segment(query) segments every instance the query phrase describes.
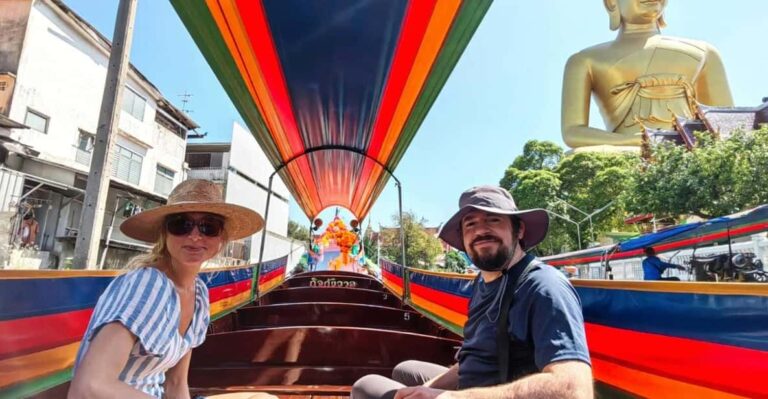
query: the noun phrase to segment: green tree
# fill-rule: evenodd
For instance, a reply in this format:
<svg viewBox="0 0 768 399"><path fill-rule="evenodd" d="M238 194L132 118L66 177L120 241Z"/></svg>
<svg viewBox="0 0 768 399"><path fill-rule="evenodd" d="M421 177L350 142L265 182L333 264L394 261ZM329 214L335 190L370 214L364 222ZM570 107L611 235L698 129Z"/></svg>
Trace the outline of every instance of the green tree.
<svg viewBox="0 0 768 399"><path fill-rule="evenodd" d="M501 186L508 189L521 209L545 208L577 222L582 221L586 216L564 204L562 200L588 213L590 213L610 203L609 209L596 215L593 219L595 235L615 229L626 229L622 222L625 216L623 203L617 199L631 184L634 170L639 161L639 157L627 154L579 153L565 156L562 149L553 143L533 140L526 143L522 156L518 156L505 172L500 182ZM548 237L536 248L539 254L548 255L576 249L583 246L590 241L589 223L585 221L579 225L583 232L579 244L577 231L574 224L552 215Z"/></svg>
<svg viewBox="0 0 768 399"><path fill-rule="evenodd" d="M469 266L465 258L457 251L453 250L449 250L445 255L445 270L450 272L461 273L465 273L468 266Z"/></svg>
<svg viewBox="0 0 768 399"><path fill-rule="evenodd" d="M563 149L553 142L547 141L530 140L525 144L522 155L516 157L513 162L507 169L500 182L501 186L509 190L513 190L521 182L523 172L543 170L551 171L556 168L563 156Z"/></svg>
<svg viewBox="0 0 768 399"><path fill-rule="evenodd" d="M764 183L768 169L768 127L752 132L738 132L725 140L717 140L709 133L697 133L697 145L692 152L681 146L661 145L652 148L652 160L636 170L632 178L633 188L623 196L629 210L638 213L652 213L659 217L674 217L687 214L696 215L703 218L710 218L733 213L768 202L768 189Z"/></svg>
<svg viewBox="0 0 768 399"><path fill-rule="evenodd" d="M410 267L425 268L429 268L434 265L437 258L442 252L442 248L439 240L426 232L424 227L425 219L417 217L413 212L404 212L403 217L403 227L405 235L406 247L406 265ZM381 229L381 251L383 256L398 263L401 263L402 254L401 239L399 227L400 218L398 214L394 214L392 218L393 222L398 224L398 228Z"/></svg>
<svg viewBox="0 0 768 399"><path fill-rule="evenodd" d="M585 219L584 215L569 207L565 203L590 213L610 204L607 209L592 218L596 237L611 231L625 231L633 229L622 222L629 216L652 213L658 218L665 217L678 218L682 215L696 215L707 219L736 212L768 202L768 184L763 184L768 174L768 126L753 132L737 132L725 140L716 139L710 133L698 133L697 146L691 151L682 146L663 144L651 148L651 160L641 160L637 155L621 153L578 153L564 156L549 144L545 145L538 141L529 141L522 152L506 170L499 184L511 191L520 208L546 208L577 222ZM537 247L539 254L549 255L577 249L590 241L589 222L581 222L582 240L579 244L574 224L552 217L548 238Z"/></svg>
<svg viewBox="0 0 768 399"><path fill-rule="evenodd" d="M288 237L304 242L308 242L310 238L309 229L292 220L289 220L288 225Z"/></svg>
<svg viewBox="0 0 768 399"><path fill-rule="evenodd" d="M612 231L620 231L628 229L622 221L628 216L622 198L622 194L632 189L632 176L640 162L640 158L636 154L618 153L604 153L589 152L574 154L563 159L557 169L560 178L562 182L559 198L571 205L589 214L602 208L608 206L605 210L595 215L592 219L594 233L596 237L605 232ZM551 209L556 209L573 220L579 222L585 219L585 215L560 202L551 205ZM582 247L591 241L588 221L581 224L582 233ZM570 234L575 243L576 235L575 228L572 224Z"/></svg>
<svg viewBox="0 0 768 399"><path fill-rule="evenodd" d="M374 238L375 233L369 224L362 235L361 240L365 249L365 254L367 258L371 259L374 263L378 263L377 244L376 240Z"/></svg>

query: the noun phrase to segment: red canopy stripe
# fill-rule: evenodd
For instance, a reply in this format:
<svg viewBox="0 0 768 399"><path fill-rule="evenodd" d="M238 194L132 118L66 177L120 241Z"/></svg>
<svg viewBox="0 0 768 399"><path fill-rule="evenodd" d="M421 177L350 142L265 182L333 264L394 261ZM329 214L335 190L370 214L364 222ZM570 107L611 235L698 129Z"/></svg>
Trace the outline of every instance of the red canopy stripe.
<svg viewBox="0 0 768 399"><path fill-rule="evenodd" d="M406 18L406 24L400 39L382 104L373 132L373 137L369 146L368 155L377 159L384 164L389 165L390 157L395 146L401 137L403 128L412 109L417 100L461 5L461 0L448 0L437 3L424 1L411 3ZM367 168L362 175L366 183L361 192L358 187L355 199L372 197L374 192L380 191L384 187L377 187L383 171Z"/></svg>
<svg viewBox="0 0 768 399"><path fill-rule="evenodd" d="M283 158L283 162L287 162L292 158L305 152L305 147L300 136L282 68L276 52L273 38L269 30L269 25L266 19L263 3L250 0L236 0L239 12L249 39L242 45L247 46L254 44L258 45L251 46L261 70L268 92L273 100L273 105L277 118L276 122L279 126L280 130L271 130L272 137L279 140L281 130L288 142L289 152ZM292 176L293 180L302 179L311 196L309 200L315 210L323 206L307 160L304 156L295 160L301 176Z"/></svg>
<svg viewBox="0 0 768 399"><path fill-rule="evenodd" d="M291 151L289 145L281 134L276 134L280 126L272 100L264 82L258 62L252 52L237 8L232 0L205 0L215 22L247 85L254 102L264 117L264 121L283 160L290 158ZM310 194L314 191L303 185L296 184L296 188L299 193L300 201L304 206L311 207L311 198ZM287 174L289 179L296 182L301 180L301 171L290 167Z"/></svg>
<svg viewBox="0 0 768 399"><path fill-rule="evenodd" d="M251 94L257 106L263 115L270 134L276 144L284 162L304 152L304 147L298 132L281 68L275 52L273 41L268 29L261 2L226 0L206 0L222 35L225 39L234 58L243 57L237 65L242 67L241 72L252 87ZM304 209L316 209L320 207L320 200L306 158L296 159L296 166L289 168L287 176L297 188L303 188L302 203ZM259 46L251 46L251 43L259 43Z"/></svg>
<svg viewBox="0 0 768 399"><path fill-rule="evenodd" d="M415 58L425 34L436 4L436 0L424 0L410 3L404 20L403 27L395 53L388 80L382 98L377 116L372 131L371 140L369 144L367 154L386 165L386 159L378 158L395 112L400 97L405 86ZM365 163L353 197L354 202L360 205L359 214L365 214L366 204L359 204L360 199L369 197L376 181L380 178L382 171L372 162L368 160Z"/></svg>

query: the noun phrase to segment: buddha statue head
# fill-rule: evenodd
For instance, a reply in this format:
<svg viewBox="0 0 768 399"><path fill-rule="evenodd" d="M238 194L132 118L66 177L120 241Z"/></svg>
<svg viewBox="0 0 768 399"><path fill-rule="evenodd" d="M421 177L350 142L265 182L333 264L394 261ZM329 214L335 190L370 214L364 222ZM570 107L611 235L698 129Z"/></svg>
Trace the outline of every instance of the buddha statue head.
<svg viewBox="0 0 768 399"><path fill-rule="evenodd" d="M623 25L627 24L646 25L656 23L659 29L666 26L663 15L664 7L665 9L668 0L603 0L605 7L609 14L610 20L610 29L614 31L618 30Z"/></svg>

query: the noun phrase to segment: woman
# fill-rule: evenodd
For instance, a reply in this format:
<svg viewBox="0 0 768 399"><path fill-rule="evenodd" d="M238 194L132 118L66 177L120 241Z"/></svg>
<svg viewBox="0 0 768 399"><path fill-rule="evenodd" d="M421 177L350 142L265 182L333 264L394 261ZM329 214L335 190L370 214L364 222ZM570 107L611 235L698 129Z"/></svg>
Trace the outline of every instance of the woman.
<svg viewBox="0 0 768 399"><path fill-rule="evenodd" d="M192 348L199 346L204 341L209 319L208 288L198 276L202 264L220 252L228 241L251 236L263 227L264 221L258 213L244 207L224 203L220 189L214 183L203 180L187 180L178 185L170 194L168 204L138 214L126 220L120 227L123 234L136 239L155 243L151 253L133 258L127 267L132 270L114 279L98 300L78 353L69 398L150 398L154 397L189 398L187 377Z"/></svg>

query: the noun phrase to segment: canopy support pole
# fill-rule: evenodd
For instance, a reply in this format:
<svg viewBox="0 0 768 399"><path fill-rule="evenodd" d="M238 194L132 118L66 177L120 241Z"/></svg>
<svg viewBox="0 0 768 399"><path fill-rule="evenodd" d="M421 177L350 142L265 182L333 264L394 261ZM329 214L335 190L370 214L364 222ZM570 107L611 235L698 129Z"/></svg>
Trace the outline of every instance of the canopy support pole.
<svg viewBox="0 0 768 399"><path fill-rule="evenodd" d="M396 182L396 186L398 190L399 219L400 221L400 233L402 252L401 259L402 265L405 269L406 265L406 251L405 236L403 220L402 197L402 189L400 181L392 175Z"/></svg>
<svg viewBox="0 0 768 399"><path fill-rule="evenodd" d="M267 194L266 207L264 215L264 226L261 233L262 233L259 256L259 260L256 266L256 269L254 273L254 279L253 288L255 297L259 300L258 283L265 245L266 238L267 232L267 226L269 214L270 204L272 193L272 186L274 175L281 169L276 169L269 177Z"/></svg>

